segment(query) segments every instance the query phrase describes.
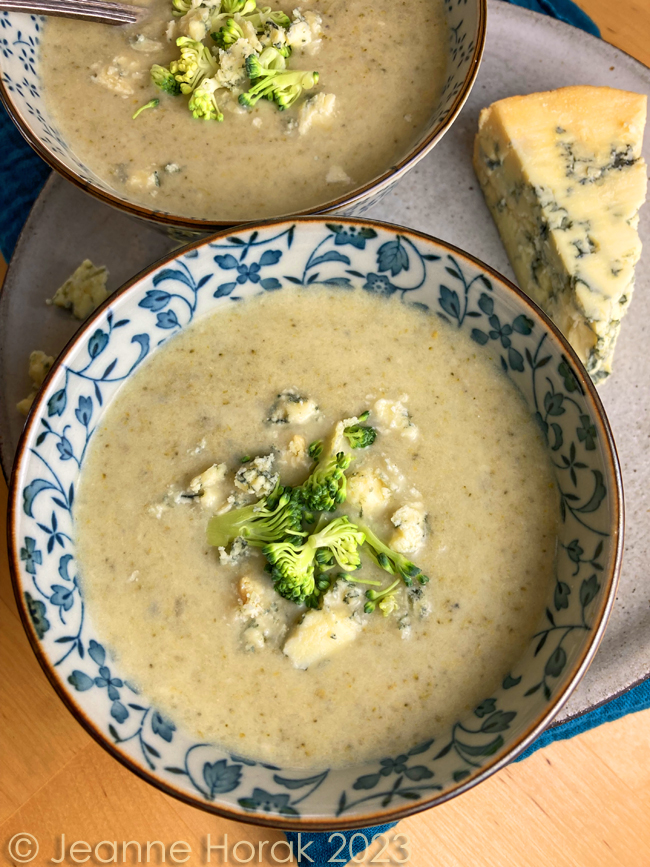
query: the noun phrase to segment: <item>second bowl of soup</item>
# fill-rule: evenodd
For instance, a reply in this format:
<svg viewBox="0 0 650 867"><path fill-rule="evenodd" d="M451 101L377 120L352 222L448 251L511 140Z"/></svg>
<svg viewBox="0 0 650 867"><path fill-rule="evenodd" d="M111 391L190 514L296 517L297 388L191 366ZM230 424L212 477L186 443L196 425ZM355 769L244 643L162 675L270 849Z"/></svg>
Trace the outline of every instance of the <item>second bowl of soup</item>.
<svg viewBox="0 0 650 867"><path fill-rule="evenodd" d="M382 0L371 8L359 0L349 3L317 1L294 8L255 6L254 0L207 0L203 3L148 0L142 22L124 27L2 13L8 43L2 59L2 99L27 139L52 166L93 194L138 216L181 228L208 231L224 225L293 213L353 210L366 207L430 149L452 123L471 89L482 53L485 28L485 0L451 5L439 0L421 0L399 5Z"/></svg>

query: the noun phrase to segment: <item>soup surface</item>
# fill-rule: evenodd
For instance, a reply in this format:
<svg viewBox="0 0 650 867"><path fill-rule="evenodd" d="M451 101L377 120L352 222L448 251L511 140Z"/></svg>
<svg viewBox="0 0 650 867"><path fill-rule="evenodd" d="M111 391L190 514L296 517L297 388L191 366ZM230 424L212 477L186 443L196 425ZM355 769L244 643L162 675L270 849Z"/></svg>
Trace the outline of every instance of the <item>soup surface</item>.
<svg viewBox="0 0 650 867"><path fill-rule="evenodd" d="M453 722L490 694L515 663L536 625L554 572L558 492L546 448L520 394L485 350L439 319L398 301L364 293L311 287L264 294L205 317L166 344L124 385L93 438L82 477L75 515L78 557L88 610L125 674L175 723L234 752L288 766L309 767L343 765L409 748ZM297 445L326 437L337 422L368 408L379 435L371 446L351 451L347 499L339 511L389 541L408 529L394 515L406 506L427 514L424 534L410 557L430 578L429 584L398 588L395 611L363 613L365 586L338 581L331 593L351 607L355 635L345 644L332 628L329 645L304 666L289 643L311 615L275 592L258 549L232 562L206 543L207 520L229 502L256 502L232 482L242 457L270 455L284 484L301 484L313 463ZM223 461L227 470L208 497L190 497L196 475ZM315 409L284 418L278 410L278 394L290 390ZM361 553L364 567L355 576L388 584L393 579ZM251 585L272 601L256 608Z"/></svg>
<svg viewBox="0 0 650 867"><path fill-rule="evenodd" d="M322 16L320 38L303 50L295 49L287 64L291 69L318 70L320 78L316 89L304 94L294 106L282 112L264 98L250 110L239 105L237 97L244 87L216 92L224 122L193 119L186 96L168 96L153 85L148 72L153 63L166 65L180 54L174 40L183 33L183 19L172 18L170 0L138 0L151 11L144 23L122 28L52 18L47 23L42 44L42 75L48 107L62 136L82 162L122 195L150 208L193 218L232 221L293 213L335 199L381 174L404 155L424 131L437 105L446 74L447 31L442 0L338 0L310 0L303 8ZM301 103L317 92L335 94L335 112L327 122L302 132L298 125ZM135 110L157 96L161 105L132 119ZM204 44L214 47L208 35Z"/></svg>

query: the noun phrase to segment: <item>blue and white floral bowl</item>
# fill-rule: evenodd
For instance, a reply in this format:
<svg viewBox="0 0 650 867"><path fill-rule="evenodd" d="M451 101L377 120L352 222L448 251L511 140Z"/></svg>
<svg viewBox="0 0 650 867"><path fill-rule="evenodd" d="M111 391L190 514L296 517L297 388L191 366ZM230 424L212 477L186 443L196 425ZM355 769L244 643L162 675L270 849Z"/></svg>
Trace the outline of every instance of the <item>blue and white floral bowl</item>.
<svg viewBox="0 0 650 867"><path fill-rule="evenodd" d="M10 562L21 615L39 661L59 695L82 724L113 755L152 784L200 808L240 820L290 828L320 830L381 824L437 804L481 781L521 752L554 717L588 666L602 636L615 595L622 549L623 504L619 467L611 433L595 388L568 344L544 315L512 284L460 250L410 230L360 220L307 218L282 222L269 222L197 243L149 269L113 296L83 327L59 358L35 403L19 447L10 489ZM196 740L165 717L127 681L85 609L74 547L74 500L89 441L119 388L159 347L201 317L260 293L281 290L292 284L305 288L322 283L344 292L354 285L377 295L395 295L468 334L479 345L490 345L504 374L517 384L545 435L556 471L561 495L556 581L528 648L496 690L449 730L403 753L344 770L301 771L257 763Z"/></svg>
<svg viewBox="0 0 650 867"><path fill-rule="evenodd" d="M230 224L225 221L196 219L153 210L127 198L124 191L117 191L91 171L76 155L60 134L43 97L40 69L40 42L46 19L40 16L0 11L0 98L25 139L46 162L67 179L101 200L135 216L171 229L177 238L184 238L211 233ZM427 129L406 155L377 178L327 203L300 213L361 214L374 204L413 166L435 146L456 119L474 84L484 49L487 17L487 0L443 0L449 29L447 76L439 103L432 115Z"/></svg>

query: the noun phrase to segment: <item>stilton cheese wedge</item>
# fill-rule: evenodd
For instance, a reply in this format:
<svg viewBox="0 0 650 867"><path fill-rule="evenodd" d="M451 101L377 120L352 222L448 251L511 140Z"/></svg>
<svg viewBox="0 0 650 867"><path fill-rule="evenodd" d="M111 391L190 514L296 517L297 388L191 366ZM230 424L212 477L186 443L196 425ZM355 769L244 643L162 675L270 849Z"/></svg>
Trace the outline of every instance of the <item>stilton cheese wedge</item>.
<svg viewBox="0 0 650 867"><path fill-rule="evenodd" d="M500 100L481 112L474 153L474 167L487 203L497 225L521 288L551 317L570 342L595 382L603 381L611 372L613 354L621 319L629 307L634 283L634 268L642 250L637 231L638 212L646 196L647 177L641 147L646 115L646 96L603 87L577 86Z"/></svg>

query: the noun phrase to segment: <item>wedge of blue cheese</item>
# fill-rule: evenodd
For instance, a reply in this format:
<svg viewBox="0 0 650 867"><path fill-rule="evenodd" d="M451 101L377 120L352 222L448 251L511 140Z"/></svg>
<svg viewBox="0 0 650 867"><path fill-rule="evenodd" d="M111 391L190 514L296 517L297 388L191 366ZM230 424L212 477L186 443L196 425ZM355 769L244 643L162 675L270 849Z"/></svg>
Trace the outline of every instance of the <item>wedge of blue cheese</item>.
<svg viewBox="0 0 650 867"><path fill-rule="evenodd" d="M634 285L634 269L642 250L637 230L638 212L646 197L647 173L641 150L647 105L646 96L604 87L577 86L499 100L481 112L474 150L474 167L486 201L499 230L520 286L553 320L568 339L594 381L601 382L611 373L614 349L623 315L628 311Z"/></svg>

